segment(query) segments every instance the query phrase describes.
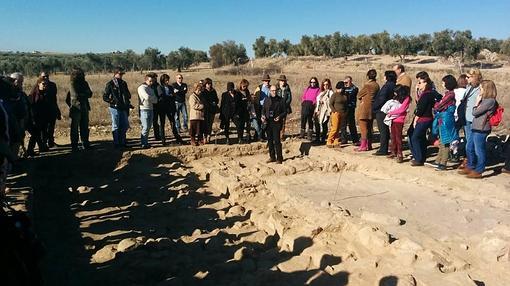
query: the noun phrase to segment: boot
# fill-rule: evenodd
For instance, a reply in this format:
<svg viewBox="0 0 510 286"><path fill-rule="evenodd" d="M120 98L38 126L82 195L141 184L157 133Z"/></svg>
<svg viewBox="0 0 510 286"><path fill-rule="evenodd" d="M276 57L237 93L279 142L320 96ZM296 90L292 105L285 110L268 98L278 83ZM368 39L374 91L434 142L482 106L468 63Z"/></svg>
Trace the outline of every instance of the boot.
<svg viewBox="0 0 510 286"><path fill-rule="evenodd" d="M300 132L299 138L302 139L304 139L305 135L305 129L301 129Z"/></svg>
<svg viewBox="0 0 510 286"><path fill-rule="evenodd" d="M368 141L365 139L361 139L361 143L359 147L360 148L355 149L355 151L359 152L368 151Z"/></svg>
<svg viewBox="0 0 510 286"><path fill-rule="evenodd" d="M312 139L313 134L313 131L312 130L308 130L307 135L307 139L310 141L312 141L313 137Z"/></svg>
<svg viewBox="0 0 510 286"><path fill-rule="evenodd" d="M366 147L368 151L373 149L372 146L372 141L371 139L367 139L366 142Z"/></svg>
<svg viewBox="0 0 510 286"><path fill-rule="evenodd" d="M461 163L458 168L460 170L464 169L466 167L467 163L467 158L465 158Z"/></svg>

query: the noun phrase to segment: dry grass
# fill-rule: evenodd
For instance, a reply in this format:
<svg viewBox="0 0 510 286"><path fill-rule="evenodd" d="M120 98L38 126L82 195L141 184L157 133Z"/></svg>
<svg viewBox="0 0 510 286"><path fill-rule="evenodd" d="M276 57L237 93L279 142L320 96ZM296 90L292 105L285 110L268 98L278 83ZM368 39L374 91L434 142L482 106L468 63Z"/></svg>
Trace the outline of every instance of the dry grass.
<svg viewBox="0 0 510 286"><path fill-rule="evenodd" d="M329 78L334 84L348 75L352 76L355 84L361 87L365 79L366 70L374 67L380 75L397 63L397 59L389 56L353 56L346 60L342 58L332 59L321 57L310 57L298 58L294 57L256 60L241 67L229 67L213 70L207 64L203 64L189 71L182 72L185 82L191 84L206 77L212 78L219 95L226 90L226 83L233 80L236 84L243 78L250 80L250 91L254 91L264 73L269 72L272 78L276 79L280 73L286 74L293 93L293 114L288 117L294 122L299 120L300 103L299 99L311 76L315 76L321 80ZM90 116L91 125L99 126L107 129L110 124L110 119L106 103L102 101L102 95L105 84L109 81L112 75L106 74L94 74L86 76L93 92L91 103L92 108ZM458 69L452 64L433 57L410 57L406 61L407 72L412 76L422 70L427 71L435 82L439 82L444 75L448 74L459 75ZM510 97L507 92L510 87L508 80L510 73L510 67L504 65L503 67L483 70L484 78L495 80L499 92L498 100L508 111L506 112L504 126L497 129L508 133L510 126ZM62 121L58 122L58 126L62 128L69 128L68 109L64 101L69 85L69 75L53 75L51 79L57 83L58 91L59 105L64 116ZM136 89L142 82L144 74L139 72L128 72L124 77L132 94L133 106L138 104ZM130 122L135 127L139 125L137 112L131 111ZM28 92L35 83L35 78L27 78L25 82L25 88ZM155 71L160 75L166 72L173 78L177 73L173 71ZM381 75L378 81L382 85Z"/></svg>

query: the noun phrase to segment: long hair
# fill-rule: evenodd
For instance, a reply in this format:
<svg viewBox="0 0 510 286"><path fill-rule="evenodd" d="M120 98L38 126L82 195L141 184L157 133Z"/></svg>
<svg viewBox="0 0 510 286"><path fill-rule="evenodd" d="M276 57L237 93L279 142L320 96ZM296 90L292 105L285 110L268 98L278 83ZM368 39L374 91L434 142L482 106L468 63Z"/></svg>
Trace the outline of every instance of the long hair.
<svg viewBox="0 0 510 286"><path fill-rule="evenodd" d="M392 98L402 103L403 103L406 98L409 97L410 97L410 87L398 84L393 88L394 97Z"/></svg>
<svg viewBox="0 0 510 286"><path fill-rule="evenodd" d="M321 92L324 91L325 91L324 84L327 83L329 87L329 89L332 89L331 82L329 78L324 79L321 83L320 88Z"/></svg>
<svg viewBox="0 0 510 286"><path fill-rule="evenodd" d="M416 74L416 78L419 80L420 79L426 82L426 85L425 90L432 90L433 84L433 83L429 76L427 72L423 71L421 71Z"/></svg>
<svg viewBox="0 0 510 286"><path fill-rule="evenodd" d="M495 99L497 95L497 91L495 83L491 80L482 80L481 83L481 87L483 90L482 94L481 95L483 99L489 98L493 98Z"/></svg>
<svg viewBox="0 0 510 286"><path fill-rule="evenodd" d="M160 84L163 86L165 86L167 82L168 81L170 80L170 76L168 74L164 74L160 76Z"/></svg>

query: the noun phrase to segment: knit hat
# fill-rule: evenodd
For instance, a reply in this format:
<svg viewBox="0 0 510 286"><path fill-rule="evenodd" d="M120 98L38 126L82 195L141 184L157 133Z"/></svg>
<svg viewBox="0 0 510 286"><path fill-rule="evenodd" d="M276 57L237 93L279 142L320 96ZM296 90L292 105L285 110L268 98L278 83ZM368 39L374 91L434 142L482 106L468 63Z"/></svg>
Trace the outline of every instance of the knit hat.
<svg viewBox="0 0 510 286"><path fill-rule="evenodd" d="M235 88L235 86L233 82L228 82L227 85L227 91L233 91Z"/></svg>
<svg viewBox="0 0 510 286"><path fill-rule="evenodd" d="M345 86L343 81L340 81L336 83L336 89L344 89Z"/></svg>

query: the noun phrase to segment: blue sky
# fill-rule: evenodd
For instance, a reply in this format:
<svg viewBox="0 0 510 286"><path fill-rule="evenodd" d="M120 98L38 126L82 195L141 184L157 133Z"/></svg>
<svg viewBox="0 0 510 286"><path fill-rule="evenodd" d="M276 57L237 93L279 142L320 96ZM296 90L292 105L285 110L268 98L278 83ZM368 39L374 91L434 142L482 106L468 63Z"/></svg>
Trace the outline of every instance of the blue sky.
<svg viewBox="0 0 510 286"><path fill-rule="evenodd" d="M214 0L172 1L155 0L149 1L121 0L42 0L13 0L1 2L0 11L0 50L68 52L106 52L131 49L141 53L147 47L157 47L165 54L182 46L207 51L212 44L226 40L233 40L246 46L249 56L253 55L251 46L257 37L263 35L267 38L288 39L295 44L304 35L325 35L338 31L352 35L377 33L386 30L391 34L409 34L430 33L448 28L456 30L470 29L475 37L485 37L503 39L510 38L510 1L480 0L450 1L445 0L411 1L334 0L330 1L289 0L271 1Z"/></svg>

